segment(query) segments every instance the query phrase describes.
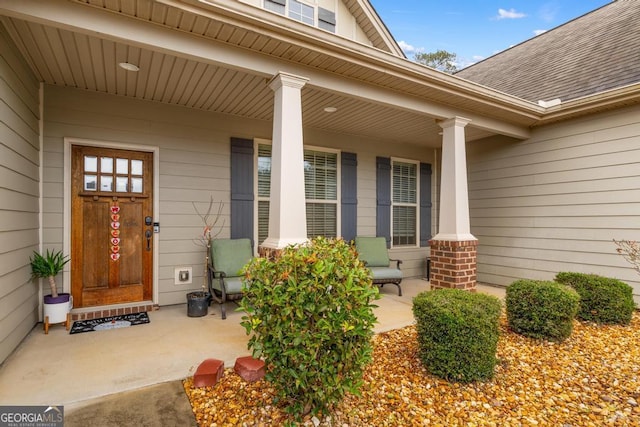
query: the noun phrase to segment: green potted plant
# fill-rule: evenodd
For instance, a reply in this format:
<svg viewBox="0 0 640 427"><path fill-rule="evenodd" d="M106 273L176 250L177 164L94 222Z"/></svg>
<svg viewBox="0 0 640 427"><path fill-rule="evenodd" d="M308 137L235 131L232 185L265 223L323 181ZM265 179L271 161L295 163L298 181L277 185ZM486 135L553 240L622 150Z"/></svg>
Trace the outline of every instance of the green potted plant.
<svg viewBox="0 0 640 427"><path fill-rule="evenodd" d="M53 251L47 250L44 254L38 253L36 250L30 258L32 273L32 278L47 278L50 286L51 291L51 295L45 295L43 299L44 315L44 327L45 333L48 333L48 325L65 322L68 330L70 323L70 311L73 306L71 294L65 293L58 293L55 278L63 269L70 260L67 256L63 255L62 251Z"/></svg>

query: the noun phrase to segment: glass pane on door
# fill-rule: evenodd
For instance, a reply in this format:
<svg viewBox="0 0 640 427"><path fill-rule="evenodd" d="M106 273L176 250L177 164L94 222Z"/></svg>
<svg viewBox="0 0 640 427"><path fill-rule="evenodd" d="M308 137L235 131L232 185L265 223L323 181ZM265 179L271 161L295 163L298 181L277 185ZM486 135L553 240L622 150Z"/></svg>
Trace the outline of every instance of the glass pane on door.
<svg viewBox="0 0 640 427"><path fill-rule="evenodd" d="M100 191L110 192L113 191L113 177L110 175L101 175L100 180Z"/></svg>
<svg viewBox="0 0 640 427"><path fill-rule="evenodd" d="M102 157L101 160L101 172L104 173L112 173L113 171L113 158L107 157Z"/></svg>
<svg viewBox="0 0 640 427"><path fill-rule="evenodd" d="M84 190L87 191L96 191L97 189L97 176L95 175L85 175L84 178Z"/></svg>
<svg viewBox="0 0 640 427"><path fill-rule="evenodd" d="M119 158L117 159L116 160L116 173L119 174L128 174L128 167L129 163L128 159L125 159Z"/></svg>
<svg viewBox="0 0 640 427"><path fill-rule="evenodd" d="M97 172L97 157L95 156L85 156L84 159L84 171L87 172Z"/></svg>
<svg viewBox="0 0 640 427"><path fill-rule="evenodd" d="M128 190L128 178L126 177L116 177L116 192L127 192Z"/></svg>
<svg viewBox="0 0 640 427"><path fill-rule="evenodd" d="M143 173L143 161L139 160L131 160L131 174L134 175L142 175Z"/></svg>

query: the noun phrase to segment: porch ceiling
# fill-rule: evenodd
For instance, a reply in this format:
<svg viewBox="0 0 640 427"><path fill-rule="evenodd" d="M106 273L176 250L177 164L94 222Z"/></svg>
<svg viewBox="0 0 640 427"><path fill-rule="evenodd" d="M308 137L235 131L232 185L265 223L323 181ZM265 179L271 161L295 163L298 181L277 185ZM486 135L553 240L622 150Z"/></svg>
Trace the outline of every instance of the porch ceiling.
<svg viewBox="0 0 640 427"><path fill-rule="evenodd" d="M90 33L64 25L52 25L34 20L3 16L2 22L39 80L47 84L58 85L130 97L267 121L272 120L273 92L268 88L266 75L259 71L253 72L194 58L96 32ZM434 117L396 103L377 102L354 95L309 84L303 90L303 118L305 127L403 143L434 147L441 146L440 129ZM330 71L349 80L375 82L376 86L385 86L405 96L412 83L405 81L403 89L398 79L379 70L362 71L358 65L336 60L328 62L323 55L276 40L264 34L247 32L193 13L187 13L150 0L85 0L76 3L88 3L118 15L125 15L183 32L224 41L248 50L258 50L262 53ZM410 92L418 100L422 98L444 100L447 92L422 85L419 93ZM497 133L471 125L467 129L467 140L475 140ZM137 73L128 72L117 66L121 62L135 63L141 68ZM470 107L476 101L468 99L458 106ZM324 108L329 106L337 108L336 113L325 113ZM450 95L448 104L462 103ZM88 5L76 4L79 8Z"/></svg>

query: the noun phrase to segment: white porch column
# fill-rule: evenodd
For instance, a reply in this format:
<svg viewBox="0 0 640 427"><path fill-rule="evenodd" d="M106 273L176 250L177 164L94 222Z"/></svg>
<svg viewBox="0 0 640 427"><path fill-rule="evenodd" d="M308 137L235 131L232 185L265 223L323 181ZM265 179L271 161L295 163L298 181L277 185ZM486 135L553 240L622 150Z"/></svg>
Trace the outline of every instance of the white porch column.
<svg viewBox="0 0 640 427"><path fill-rule="evenodd" d="M443 131L442 163L440 197L439 224L439 232L432 240L464 241L476 240L470 231L467 172L466 168L465 127L471 120L460 117L455 117L439 123Z"/></svg>
<svg viewBox="0 0 640 427"><path fill-rule="evenodd" d="M439 123L443 131L442 165L441 180L439 222L439 232L430 242L431 265L430 274L430 285L432 289L448 288L469 290L475 293L476 287L477 259L477 251L478 241L470 232L470 227L464 127L469 123L469 119L455 117Z"/></svg>
<svg viewBox="0 0 640 427"><path fill-rule="evenodd" d="M275 93L273 127L269 219L269 227L268 236L262 245L267 251L281 249L291 244L297 244L306 242L307 238L304 173L302 115L301 89L309 79L281 72L271 80L269 86Z"/></svg>

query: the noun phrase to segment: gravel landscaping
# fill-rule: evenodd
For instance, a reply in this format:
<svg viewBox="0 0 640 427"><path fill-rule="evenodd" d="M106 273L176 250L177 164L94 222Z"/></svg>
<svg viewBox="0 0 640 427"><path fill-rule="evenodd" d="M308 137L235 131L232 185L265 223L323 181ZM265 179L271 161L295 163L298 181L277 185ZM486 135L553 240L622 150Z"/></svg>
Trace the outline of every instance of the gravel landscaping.
<svg viewBox="0 0 640 427"><path fill-rule="evenodd" d="M498 347L499 362L493 380L484 383L460 384L446 382L429 375L418 359L415 327L411 326L377 335L374 339L374 362L366 369L362 396L347 396L330 416L320 420L306 417L304 425L343 426L396 426L400 425L457 426L531 426L537 425L570 427L597 426L640 426L640 313L635 312L630 326L603 326L575 321L573 333L569 339L559 344L528 339L509 331L504 316L501 320L501 335ZM291 418L272 402L273 390L265 381L246 383L228 368L222 380L215 387L193 388L192 378L187 378L183 384L200 426L256 426L281 425Z"/></svg>

